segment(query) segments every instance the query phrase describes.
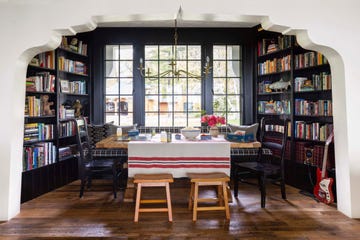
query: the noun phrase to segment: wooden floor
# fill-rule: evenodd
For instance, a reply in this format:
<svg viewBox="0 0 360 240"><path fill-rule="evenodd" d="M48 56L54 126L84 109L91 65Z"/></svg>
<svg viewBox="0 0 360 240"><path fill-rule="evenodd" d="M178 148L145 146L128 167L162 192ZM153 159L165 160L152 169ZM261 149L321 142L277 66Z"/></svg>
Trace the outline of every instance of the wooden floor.
<svg viewBox="0 0 360 240"><path fill-rule="evenodd" d="M327 206L299 193L298 189L287 187L288 200L281 200L279 188L273 185L269 190L266 209L261 209L259 192L256 187L245 184L240 184L239 197L230 203L231 219L228 223L223 212L199 212L197 222L192 222L192 212L187 209L187 199L189 191L189 186L186 180L176 180L171 186L171 191L174 223L167 222L167 213L141 213L138 224L133 223L134 211L134 203L123 201L123 192L115 201L112 196L111 187L104 185L104 182L95 182L91 190L87 190L82 199L78 199L79 187L79 180L73 183L21 205L21 213L8 222L0 223L0 239L75 239L83 237L96 239L100 238L117 239L343 239L360 239L360 224L359 220L350 219L336 210L336 206ZM163 194L162 189L146 189L145 196L157 192ZM209 189L202 193L209 195L213 193Z"/></svg>

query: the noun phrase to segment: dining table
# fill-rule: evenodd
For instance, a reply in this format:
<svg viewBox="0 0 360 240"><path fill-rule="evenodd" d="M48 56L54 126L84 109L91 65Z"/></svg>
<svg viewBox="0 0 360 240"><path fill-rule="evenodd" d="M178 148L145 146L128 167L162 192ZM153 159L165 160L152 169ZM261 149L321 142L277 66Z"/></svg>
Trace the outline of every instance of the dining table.
<svg viewBox="0 0 360 240"><path fill-rule="evenodd" d="M231 161L230 153L232 149L256 149L260 147L260 142L231 142L225 139L223 135L206 140L201 140L200 136L193 139L187 139L180 134L180 139L176 139L173 133L170 142L162 142L159 133L153 136L147 134L142 136L141 140L133 138L126 138L113 135L102 140L95 144L97 148L117 149L120 148L127 149L128 153L128 177L132 177L137 173L172 173L175 178L185 177L188 172L202 172L204 173L217 171L223 172L230 175Z"/></svg>

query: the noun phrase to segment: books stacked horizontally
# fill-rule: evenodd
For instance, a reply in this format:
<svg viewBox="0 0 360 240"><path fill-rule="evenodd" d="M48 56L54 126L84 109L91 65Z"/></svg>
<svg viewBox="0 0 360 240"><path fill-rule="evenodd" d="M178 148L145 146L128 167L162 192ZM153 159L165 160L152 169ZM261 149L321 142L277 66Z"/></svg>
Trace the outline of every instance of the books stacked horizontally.
<svg viewBox="0 0 360 240"><path fill-rule="evenodd" d="M35 123L29 123L24 125L24 141L27 142L36 141L49 140L54 138L54 126L53 124Z"/></svg>

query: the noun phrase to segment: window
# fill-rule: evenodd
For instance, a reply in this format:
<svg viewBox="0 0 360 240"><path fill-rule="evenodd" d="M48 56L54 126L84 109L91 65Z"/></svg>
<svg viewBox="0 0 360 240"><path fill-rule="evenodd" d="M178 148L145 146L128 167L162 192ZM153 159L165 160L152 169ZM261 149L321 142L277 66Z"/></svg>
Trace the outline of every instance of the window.
<svg viewBox="0 0 360 240"><path fill-rule="evenodd" d="M226 122L232 124L241 124L242 113L241 104L243 97L241 93L241 79L242 75L241 60L241 47L238 45L214 45L213 48L213 104L213 114L224 116L226 118Z"/></svg>
<svg viewBox="0 0 360 240"><path fill-rule="evenodd" d="M113 121L117 125L133 125L133 45L106 45L105 48L105 118L105 122Z"/></svg>
<svg viewBox="0 0 360 240"><path fill-rule="evenodd" d="M145 126L199 126L201 114L201 78L190 76L186 73L177 75L172 73L171 69L183 70L199 76L201 75L201 45L178 45L175 52L173 45L145 45L145 70L148 74L145 78ZM176 55L176 62L172 61L175 55ZM168 74L161 74L166 72Z"/></svg>

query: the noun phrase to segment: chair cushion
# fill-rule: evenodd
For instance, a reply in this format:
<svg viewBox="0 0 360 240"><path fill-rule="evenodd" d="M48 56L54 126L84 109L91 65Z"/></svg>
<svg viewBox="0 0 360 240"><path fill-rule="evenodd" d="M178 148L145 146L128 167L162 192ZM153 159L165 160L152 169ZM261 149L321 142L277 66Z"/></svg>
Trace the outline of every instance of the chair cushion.
<svg viewBox="0 0 360 240"><path fill-rule="evenodd" d="M259 123L255 123L251 125L238 125L228 124L228 125L233 133L239 130L241 131L245 131L246 136L247 135L252 134L254 136L254 140L257 141L256 138L259 125Z"/></svg>

